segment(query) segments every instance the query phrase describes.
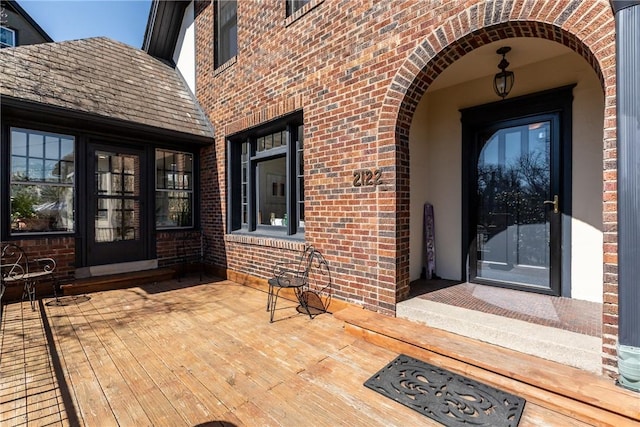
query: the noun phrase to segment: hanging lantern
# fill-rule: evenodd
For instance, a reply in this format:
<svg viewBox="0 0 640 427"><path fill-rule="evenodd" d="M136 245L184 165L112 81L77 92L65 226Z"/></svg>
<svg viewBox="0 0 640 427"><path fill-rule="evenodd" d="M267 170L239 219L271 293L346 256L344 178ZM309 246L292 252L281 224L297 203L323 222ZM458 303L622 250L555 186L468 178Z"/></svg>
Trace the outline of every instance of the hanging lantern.
<svg viewBox="0 0 640 427"><path fill-rule="evenodd" d="M514 83L514 74L512 71L508 71L505 69L509 66L509 62L506 59L506 55L511 49L510 47L506 46L497 50L496 54L502 55L502 59L498 65L498 67L501 71L494 76L494 89L495 93L503 99L508 95L513 87Z"/></svg>

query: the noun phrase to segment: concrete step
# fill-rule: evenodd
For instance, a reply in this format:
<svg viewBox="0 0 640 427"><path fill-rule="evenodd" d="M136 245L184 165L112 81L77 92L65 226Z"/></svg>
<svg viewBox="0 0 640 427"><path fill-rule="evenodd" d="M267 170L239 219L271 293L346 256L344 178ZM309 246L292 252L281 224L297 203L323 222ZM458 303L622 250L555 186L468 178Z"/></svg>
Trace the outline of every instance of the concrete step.
<svg viewBox="0 0 640 427"><path fill-rule="evenodd" d="M405 319L488 343L496 345L599 374L601 370L601 338L513 319L418 298L414 298L397 304L396 317Z"/></svg>

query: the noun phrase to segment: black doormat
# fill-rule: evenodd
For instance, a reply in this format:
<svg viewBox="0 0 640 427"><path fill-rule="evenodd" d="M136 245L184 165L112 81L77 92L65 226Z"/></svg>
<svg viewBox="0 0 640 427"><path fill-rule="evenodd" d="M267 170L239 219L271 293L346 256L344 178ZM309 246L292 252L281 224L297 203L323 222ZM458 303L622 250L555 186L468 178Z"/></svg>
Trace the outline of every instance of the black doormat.
<svg viewBox="0 0 640 427"><path fill-rule="evenodd" d="M364 383L365 386L449 427L468 426L514 427L519 424L526 400L511 394L405 355L399 356Z"/></svg>

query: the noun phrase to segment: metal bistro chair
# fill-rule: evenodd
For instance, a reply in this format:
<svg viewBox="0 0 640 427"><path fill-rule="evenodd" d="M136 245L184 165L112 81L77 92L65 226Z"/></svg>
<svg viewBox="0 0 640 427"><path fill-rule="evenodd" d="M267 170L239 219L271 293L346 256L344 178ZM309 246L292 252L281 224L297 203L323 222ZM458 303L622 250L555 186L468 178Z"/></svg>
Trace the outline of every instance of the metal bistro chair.
<svg viewBox="0 0 640 427"><path fill-rule="evenodd" d="M277 263L274 268L273 277L268 280L269 288L268 294L267 309L270 313L270 323L273 321L276 304L280 291L285 288L293 290L300 305L297 307L297 311L303 314L308 314L310 318L318 314L326 312L331 296L331 277L328 265L322 254L312 246L306 246L299 259L293 262Z"/></svg>
<svg viewBox="0 0 640 427"><path fill-rule="evenodd" d="M22 299L28 298L30 302L32 310L35 310L36 286L39 281L52 281L53 285L54 296L57 300L57 281L55 275L56 262L51 258L40 258L29 261L28 257L22 248L15 244L10 243L3 246L0 259L0 280L2 283L2 292L8 286L14 284L23 286L23 290Z"/></svg>

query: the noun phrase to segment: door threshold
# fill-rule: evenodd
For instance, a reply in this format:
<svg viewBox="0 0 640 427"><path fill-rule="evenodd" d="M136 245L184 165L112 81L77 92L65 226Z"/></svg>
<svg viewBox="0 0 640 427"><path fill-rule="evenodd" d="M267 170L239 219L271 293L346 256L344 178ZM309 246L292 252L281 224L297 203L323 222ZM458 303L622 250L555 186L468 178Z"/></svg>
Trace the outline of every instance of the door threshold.
<svg viewBox="0 0 640 427"><path fill-rule="evenodd" d="M93 266L77 268L75 271L75 277L78 279L124 273L147 270L156 269L158 268L158 259L153 259L151 260L147 260L119 263Z"/></svg>

